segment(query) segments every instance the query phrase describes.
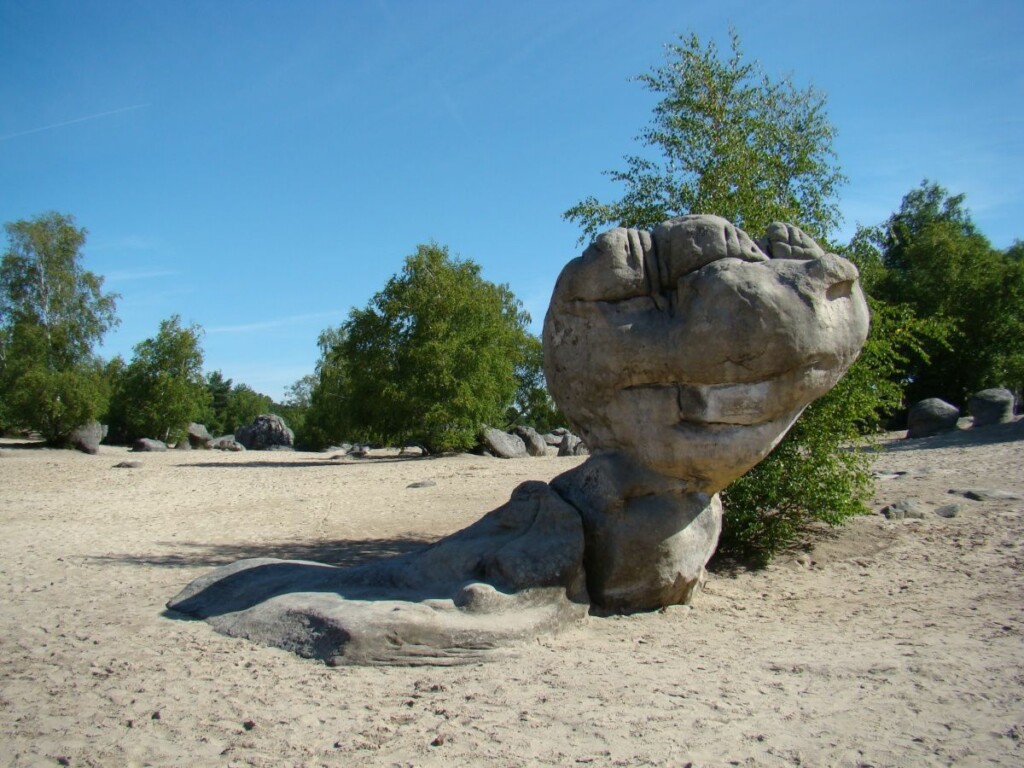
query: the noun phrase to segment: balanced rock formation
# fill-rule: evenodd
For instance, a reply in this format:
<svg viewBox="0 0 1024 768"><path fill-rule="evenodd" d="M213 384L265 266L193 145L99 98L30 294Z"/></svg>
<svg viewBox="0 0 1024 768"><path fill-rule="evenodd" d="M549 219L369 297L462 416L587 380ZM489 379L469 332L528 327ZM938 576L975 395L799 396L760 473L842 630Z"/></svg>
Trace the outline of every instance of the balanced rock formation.
<svg viewBox="0 0 1024 768"><path fill-rule="evenodd" d="M666 221L652 232L620 228L604 233L560 274L544 325L545 371L554 399L591 452L587 461L546 484L532 481L517 488L510 501L475 524L419 552L350 569L266 559L240 561L199 578L168 603L170 609L203 618L221 632L283 647L331 663L455 663L488 657L506 645L579 619L588 612L644 611L691 600L719 537L722 510L716 493L765 456L810 402L828 391L856 358L868 332L868 313L854 265L824 250L792 225L773 224L759 243L718 216L688 216Z"/></svg>
<svg viewBox="0 0 1024 768"><path fill-rule="evenodd" d="M977 392L970 397L968 404L968 409L973 418L973 427L980 427L1013 421L1015 399L1013 393L1006 388L991 388Z"/></svg>

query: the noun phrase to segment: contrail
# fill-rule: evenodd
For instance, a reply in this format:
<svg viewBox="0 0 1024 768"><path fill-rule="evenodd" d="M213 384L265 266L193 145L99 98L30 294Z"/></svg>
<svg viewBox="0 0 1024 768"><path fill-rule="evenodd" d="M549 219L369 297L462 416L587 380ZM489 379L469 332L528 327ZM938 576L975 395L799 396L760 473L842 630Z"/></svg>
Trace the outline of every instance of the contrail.
<svg viewBox="0 0 1024 768"><path fill-rule="evenodd" d="M0 136L0 141L4 141L10 139L46 131L126 112L141 109L151 105L147 103L125 107L53 124L10 134Z"/></svg>

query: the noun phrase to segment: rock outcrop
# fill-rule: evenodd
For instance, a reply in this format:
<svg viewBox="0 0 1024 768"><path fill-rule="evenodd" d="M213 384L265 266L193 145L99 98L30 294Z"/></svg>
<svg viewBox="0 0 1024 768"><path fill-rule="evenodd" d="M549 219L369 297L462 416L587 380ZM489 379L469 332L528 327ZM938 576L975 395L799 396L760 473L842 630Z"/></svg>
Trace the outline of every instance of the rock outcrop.
<svg viewBox="0 0 1024 768"><path fill-rule="evenodd" d="M261 414L252 423L238 429L234 439L248 450L266 450L280 446L291 448L294 443L294 434L281 417L273 414Z"/></svg>
<svg viewBox="0 0 1024 768"><path fill-rule="evenodd" d="M716 493L770 452L809 402L828 391L856 358L868 332L868 313L854 265L824 250L792 225L773 224L760 244L718 216L687 216L667 221L652 232L619 228L602 234L581 256L569 262L558 279L544 326L545 371L552 396L592 455L551 482L522 484L510 501L475 524L417 553L349 569L266 559L241 561L200 578L169 602L168 608L203 618L224 633L284 647L332 663L454 663L487 657L506 645L578 619L589 610L608 613L648 610L692 599L719 538L722 510Z"/></svg>

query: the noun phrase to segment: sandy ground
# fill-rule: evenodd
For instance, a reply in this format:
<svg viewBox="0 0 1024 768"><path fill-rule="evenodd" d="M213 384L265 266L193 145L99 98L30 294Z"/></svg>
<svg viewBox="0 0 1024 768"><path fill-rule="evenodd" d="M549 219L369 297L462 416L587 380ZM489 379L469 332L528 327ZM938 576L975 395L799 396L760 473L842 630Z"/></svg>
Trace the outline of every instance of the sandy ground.
<svg viewBox="0 0 1024 768"><path fill-rule="evenodd" d="M1024 766L1024 500L970 501L948 489L995 489L1024 495L1021 467L1024 423L912 442L895 442L875 459L880 478L875 508L903 499L917 499L927 513L923 520L889 521L878 515L857 520L836 535L761 572L714 572L693 607L628 617L590 619L578 629L524 646L516 658L456 668L336 668L216 634L205 623L167 618L162 605L187 582L216 565L251 556L293 557L344 563L406 550L464 526L506 500L512 488L525 479L548 479L580 461L554 458L508 461L470 456L403 461L383 459L332 461L318 454L179 452L138 455L105 446L98 457L0 442L0 765L135 766L581 765ZM936 516L933 509L955 502L962 508L952 520ZM114 468L125 459L139 459L141 469ZM434 480L434 487L408 488L418 480Z"/></svg>

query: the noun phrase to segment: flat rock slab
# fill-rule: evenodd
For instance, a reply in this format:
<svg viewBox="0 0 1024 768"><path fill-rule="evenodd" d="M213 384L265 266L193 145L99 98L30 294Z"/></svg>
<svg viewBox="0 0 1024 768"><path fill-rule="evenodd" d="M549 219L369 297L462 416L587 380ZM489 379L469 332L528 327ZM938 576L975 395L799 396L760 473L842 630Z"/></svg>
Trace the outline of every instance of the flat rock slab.
<svg viewBox="0 0 1024 768"><path fill-rule="evenodd" d="M950 489L948 493L956 495L960 495L968 499L978 501L1023 500L1019 494L1000 490L988 489Z"/></svg>
<svg viewBox="0 0 1024 768"><path fill-rule="evenodd" d="M310 562L252 558L224 566L191 583L167 604L168 609L204 619L220 633L286 649L331 664L446 665L475 662L507 653L514 644L577 623L585 617L589 607L582 561L585 535L579 513L543 482L527 482L518 487L509 501L474 524L418 552L353 568L341 568Z"/></svg>

